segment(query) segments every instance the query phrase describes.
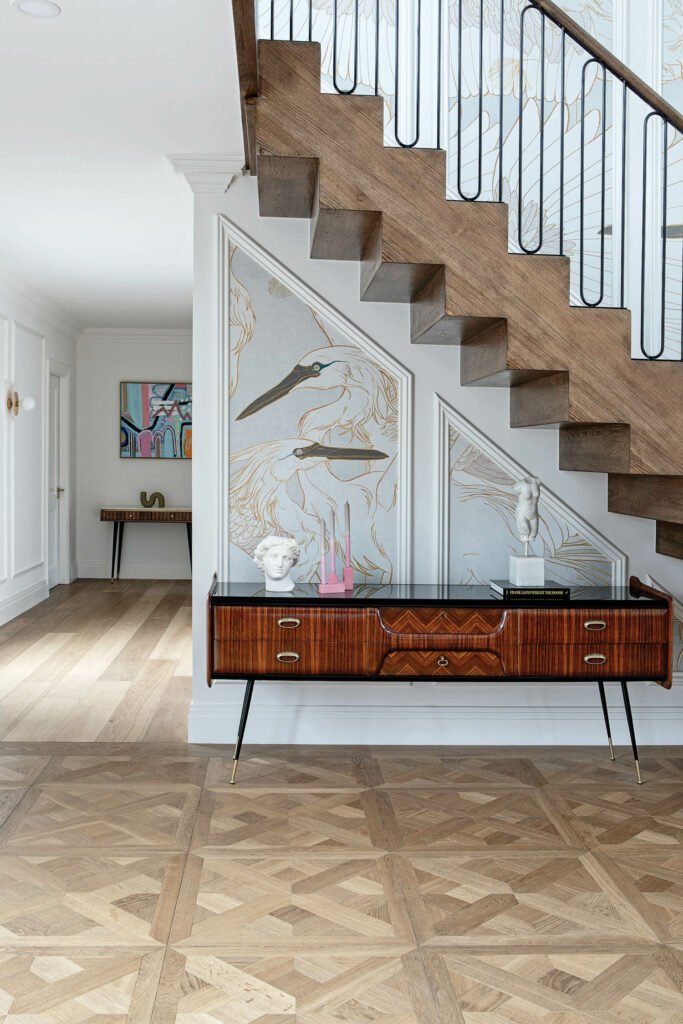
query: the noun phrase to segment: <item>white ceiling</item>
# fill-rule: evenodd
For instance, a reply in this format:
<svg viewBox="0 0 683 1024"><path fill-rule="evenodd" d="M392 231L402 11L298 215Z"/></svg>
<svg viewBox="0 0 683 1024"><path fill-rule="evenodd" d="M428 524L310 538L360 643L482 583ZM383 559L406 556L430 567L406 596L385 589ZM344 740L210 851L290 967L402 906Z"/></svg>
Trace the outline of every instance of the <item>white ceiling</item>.
<svg viewBox="0 0 683 1024"><path fill-rule="evenodd" d="M192 261L192 194L184 178L174 173L166 154L242 154L236 65L230 0L59 0L63 12L59 18L42 21L17 13L6 0L0 0L0 266L36 289L86 327L188 327L191 321Z"/></svg>

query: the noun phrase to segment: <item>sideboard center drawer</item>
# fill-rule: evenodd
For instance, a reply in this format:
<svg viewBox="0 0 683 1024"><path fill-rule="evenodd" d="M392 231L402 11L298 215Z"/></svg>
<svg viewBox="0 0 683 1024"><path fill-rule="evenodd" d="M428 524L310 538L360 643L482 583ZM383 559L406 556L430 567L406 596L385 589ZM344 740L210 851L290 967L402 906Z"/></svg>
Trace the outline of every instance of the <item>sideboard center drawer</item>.
<svg viewBox="0 0 683 1024"><path fill-rule="evenodd" d="M380 617L385 630L393 633L414 635L433 634L483 636L498 634L504 627L509 613L505 610L482 608L454 608L420 607L396 608L388 607L380 609Z"/></svg>
<svg viewBox="0 0 683 1024"><path fill-rule="evenodd" d="M215 622L215 637L219 642L252 641L268 640L277 641L290 646L296 641L322 643L365 642L369 614L368 610L341 607L337 609L299 607L286 605L265 607L241 607L221 606L214 608Z"/></svg>

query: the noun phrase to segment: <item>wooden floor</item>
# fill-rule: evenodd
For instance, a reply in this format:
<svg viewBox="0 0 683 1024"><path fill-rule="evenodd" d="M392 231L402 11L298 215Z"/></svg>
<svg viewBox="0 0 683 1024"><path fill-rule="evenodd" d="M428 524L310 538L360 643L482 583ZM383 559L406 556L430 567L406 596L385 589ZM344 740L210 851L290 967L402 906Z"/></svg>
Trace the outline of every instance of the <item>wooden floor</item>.
<svg viewBox="0 0 683 1024"><path fill-rule="evenodd" d="M191 696L191 594L189 581L130 581L86 580L53 589L49 599L0 629L0 739L15 741L61 740L66 741L186 741L187 712Z"/></svg>
<svg viewBox="0 0 683 1024"><path fill-rule="evenodd" d="M174 685L184 689L186 586L138 583L107 589L102 584L81 584L2 632L0 671L7 735L30 719L43 742L0 742L0 1023L5 1024L533 1024L683 1024L683 747L642 751L643 787L634 785L630 751L621 748L613 765L602 748L245 748L237 787L229 786L230 753L220 747L155 742L152 707L182 734L186 705L163 703ZM64 742L46 737L36 708L43 707L60 735L66 724L59 702L70 701L72 715L88 697L90 683L120 681L128 696L101 713L92 701L80 720L83 734L98 737L115 726L119 742ZM153 742L124 742L137 731Z"/></svg>

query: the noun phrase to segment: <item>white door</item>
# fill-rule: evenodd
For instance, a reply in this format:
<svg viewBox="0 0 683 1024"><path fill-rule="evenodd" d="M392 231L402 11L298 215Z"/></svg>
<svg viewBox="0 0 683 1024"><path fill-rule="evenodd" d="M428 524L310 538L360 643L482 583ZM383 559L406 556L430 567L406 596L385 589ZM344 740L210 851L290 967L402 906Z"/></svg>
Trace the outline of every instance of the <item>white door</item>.
<svg viewBox="0 0 683 1024"><path fill-rule="evenodd" d="M50 589L60 583L60 512L61 498L59 453L60 449L60 377L50 373L49 388L48 436L48 585Z"/></svg>

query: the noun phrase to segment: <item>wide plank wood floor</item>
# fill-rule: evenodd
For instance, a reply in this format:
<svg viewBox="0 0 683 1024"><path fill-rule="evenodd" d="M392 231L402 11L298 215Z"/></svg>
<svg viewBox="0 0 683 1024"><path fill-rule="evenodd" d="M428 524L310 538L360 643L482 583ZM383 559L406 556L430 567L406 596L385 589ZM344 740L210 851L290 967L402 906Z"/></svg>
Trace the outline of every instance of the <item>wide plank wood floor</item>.
<svg viewBox="0 0 683 1024"><path fill-rule="evenodd" d="M187 713L191 697L191 594L189 581L123 580L112 585L108 580L85 580L53 589L48 600L0 628L0 739L15 741L185 741L187 737Z"/></svg>
<svg viewBox="0 0 683 1024"><path fill-rule="evenodd" d="M184 734L187 703L164 704L174 686L187 691L187 586L141 582L119 585L79 584L0 631L0 675L7 734L29 721L40 737L0 741L0 1024L513 1024L683 1024L683 748L644 749L641 757L645 786L634 785L630 751L619 749L613 765L602 748L244 748L238 786L230 787L231 750L160 740L153 714L164 716L164 733ZM93 702L81 717L82 742L65 741L62 699L76 712L90 685L122 683L126 693L105 712ZM41 725L40 705L56 730Z"/></svg>

